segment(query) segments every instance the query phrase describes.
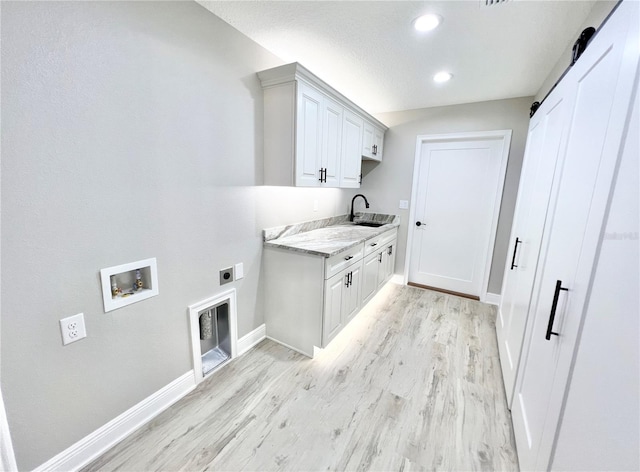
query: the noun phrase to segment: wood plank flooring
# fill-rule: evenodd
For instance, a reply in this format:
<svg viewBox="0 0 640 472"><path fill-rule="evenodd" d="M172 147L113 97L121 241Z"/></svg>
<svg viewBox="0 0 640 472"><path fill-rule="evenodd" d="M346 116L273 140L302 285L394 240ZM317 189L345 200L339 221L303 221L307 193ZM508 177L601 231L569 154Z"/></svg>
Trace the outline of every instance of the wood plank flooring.
<svg viewBox="0 0 640 472"><path fill-rule="evenodd" d="M495 334L495 308L472 300L416 288L388 283L337 338L312 360L268 340L221 369L183 399L82 470L87 471L147 471L151 470L228 471L309 471L518 470L514 439L502 381Z"/></svg>

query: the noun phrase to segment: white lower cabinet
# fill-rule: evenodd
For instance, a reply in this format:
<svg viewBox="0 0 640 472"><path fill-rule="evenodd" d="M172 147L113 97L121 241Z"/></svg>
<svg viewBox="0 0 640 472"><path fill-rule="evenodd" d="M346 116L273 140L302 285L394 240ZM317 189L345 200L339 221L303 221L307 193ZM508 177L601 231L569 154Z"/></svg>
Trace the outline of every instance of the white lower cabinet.
<svg viewBox="0 0 640 472"><path fill-rule="evenodd" d="M362 260L359 261L336 275L325 281L325 294L323 320L323 347L327 345L357 313L361 305L360 300L360 294L362 267Z"/></svg>
<svg viewBox="0 0 640 472"><path fill-rule="evenodd" d="M394 240L381 244L379 249L366 256L363 262L362 289L362 303L366 304L391 277L394 269L396 240Z"/></svg>
<svg viewBox="0 0 640 472"><path fill-rule="evenodd" d="M337 255L327 258L321 256L266 246L263 255L263 272L265 296L265 321L267 337L310 357L314 355L314 347L326 347L329 343L391 277L394 266L397 228L388 231Z"/></svg>

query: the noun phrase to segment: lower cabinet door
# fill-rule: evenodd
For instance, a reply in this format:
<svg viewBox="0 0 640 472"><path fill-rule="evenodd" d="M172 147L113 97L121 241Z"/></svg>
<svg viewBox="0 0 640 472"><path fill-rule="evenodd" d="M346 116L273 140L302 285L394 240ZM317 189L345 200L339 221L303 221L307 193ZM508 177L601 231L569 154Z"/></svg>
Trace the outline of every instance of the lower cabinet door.
<svg viewBox="0 0 640 472"><path fill-rule="evenodd" d="M382 287L390 278L393 273L394 264L395 258L395 243L386 246L383 251L379 257L379 268L378 287Z"/></svg>
<svg viewBox="0 0 640 472"><path fill-rule="evenodd" d="M375 252L364 258L363 264L361 290L361 295L362 305L366 304L373 296L376 292L378 284L378 274L379 264L378 259L379 253Z"/></svg>
<svg viewBox="0 0 640 472"><path fill-rule="evenodd" d="M343 326L342 310L343 302L343 296L346 288L348 273L347 269L325 281L325 295L324 306L322 347L324 347L339 333Z"/></svg>
<svg viewBox="0 0 640 472"><path fill-rule="evenodd" d="M344 322L345 326L358 312L361 306L361 295L362 265L360 264L349 267L347 274L349 278L349 286L343 286L344 291L343 298L343 304Z"/></svg>

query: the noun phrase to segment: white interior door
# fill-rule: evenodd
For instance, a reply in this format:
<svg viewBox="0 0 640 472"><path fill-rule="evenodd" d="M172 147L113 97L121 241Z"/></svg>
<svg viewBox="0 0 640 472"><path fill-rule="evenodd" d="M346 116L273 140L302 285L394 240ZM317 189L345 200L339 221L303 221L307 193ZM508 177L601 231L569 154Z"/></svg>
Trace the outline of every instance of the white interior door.
<svg viewBox="0 0 640 472"><path fill-rule="evenodd" d="M494 242L511 134L509 130L505 131L456 135L430 136L419 136L414 175L410 255L408 282L479 297L485 293Z"/></svg>

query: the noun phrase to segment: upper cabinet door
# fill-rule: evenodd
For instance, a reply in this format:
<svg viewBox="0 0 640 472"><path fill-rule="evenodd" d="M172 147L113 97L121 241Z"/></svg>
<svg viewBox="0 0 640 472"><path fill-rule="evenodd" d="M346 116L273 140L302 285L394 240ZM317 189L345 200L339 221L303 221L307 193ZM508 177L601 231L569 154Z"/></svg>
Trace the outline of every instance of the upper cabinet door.
<svg viewBox="0 0 640 472"><path fill-rule="evenodd" d="M374 128L374 136L372 152L372 159L374 160L381 161L382 159L383 149L384 131L378 128Z"/></svg>
<svg viewBox="0 0 640 472"><path fill-rule="evenodd" d="M363 137L362 158L367 160L382 161L382 151L384 135L384 131L371 123L365 120L363 128Z"/></svg>
<svg viewBox="0 0 640 472"><path fill-rule="evenodd" d="M320 182L321 157L322 115L323 96L319 91L299 81L297 96L296 148L295 175L296 186L318 186Z"/></svg>
<svg viewBox="0 0 640 472"><path fill-rule="evenodd" d="M361 161L362 140L363 132L364 120L359 116L349 110L345 110L343 121L342 172L340 187L345 188L360 188Z"/></svg>
<svg viewBox="0 0 640 472"><path fill-rule="evenodd" d="M363 138L362 157L370 159L373 158L372 152L374 144L374 126L368 122L364 122L363 133Z"/></svg>
<svg viewBox="0 0 640 472"><path fill-rule="evenodd" d="M324 181L321 185L327 187L340 187L340 167L342 147L342 135L344 107L335 101L327 97L324 97L322 112L323 123L322 144L322 155L321 166L324 170Z"/></svg>

